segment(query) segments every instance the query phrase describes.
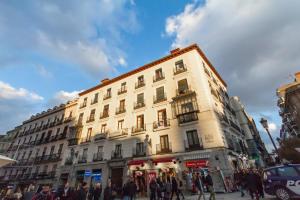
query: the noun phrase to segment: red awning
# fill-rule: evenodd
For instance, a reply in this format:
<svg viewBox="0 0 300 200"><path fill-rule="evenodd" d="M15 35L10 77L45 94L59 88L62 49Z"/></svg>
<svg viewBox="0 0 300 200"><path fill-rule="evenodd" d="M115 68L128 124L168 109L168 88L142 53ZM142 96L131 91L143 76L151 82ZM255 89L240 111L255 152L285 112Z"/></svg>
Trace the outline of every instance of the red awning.
<svg viewBox="0 0 300 200"><path fill-rule="evenodd" d="M163 158L153 159L153 161L151 162L156 163L160 163L173 162L173 160L176 158L172 157L167 157Z"/></svg>
<svg viewBox="0 0 300 200"><path fill-rule="evenodd" d="M141 165L145 163L147 161L145 160L132 160L128 162L128 165Z"/></svg>
<svg viewBox="0 0 300 200"><path fill-rule="evenodd" d="M191 161L186 161L186 167L192 168L203 167L208 167L208 160L193 160Z"/></svg>

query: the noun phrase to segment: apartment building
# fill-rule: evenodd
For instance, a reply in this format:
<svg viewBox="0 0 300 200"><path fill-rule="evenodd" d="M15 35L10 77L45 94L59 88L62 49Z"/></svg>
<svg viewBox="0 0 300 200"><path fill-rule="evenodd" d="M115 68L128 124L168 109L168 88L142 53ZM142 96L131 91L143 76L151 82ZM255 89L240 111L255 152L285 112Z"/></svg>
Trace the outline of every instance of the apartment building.
<svg viewBox="0 0 300 200"><path fill-rule="evenodd" d="M240 126L244 132L247 143L248 149L247 147L249 158L257 167L264 167L268 163L269 157L268 153L264 144L257 129L254 119L249 115L245 109L245 107L240 100L240 98L236 96L230 98L231 104L233 108L239 122Z"/></svg>
<svg viewBox="0 0 300 200"><path fill-rule="evenodd" d="M9 131L6 131L8 132L4 135L1 135L0 142L0 154L5 154L10 146L13 142L17 136L17 134L19 130L21 127L19 126Z"/></svg>
<svg viewBox="0 0 300 200"><path fill-rule="evenodd" d="M282 118L282 126L280 132L280 136L282 140L283 140L288 137L292 137L296 136L300 137L300 100L299 102L300 96L300 72L296 72L298 73L295 73L295 78L293 82L291 83L286 84L278 88L277 91L278 100L279 114Z"/></svg>
<svg viewBox="0 0 300 200"><path fill-rule="evenodd" d="M76 109L77 111L75 129L68 137L68 147L64 156L59 179L63 180L68 179L72 186L83 180L90 183L101 182L105 186L108 180L120 188L129 176L134 177L140 188L147 190L147 183L152 177L165 176L169 174L174 174L188 183L188 173L202 169L209 169L213 176L216 191L225 191L225 179L232 175L233 170L238 167L242 167L243 163L238 156L242 153L247 154L247 146L245 135L239 124L227 93L227 85L201 50L197 45L192 45L185 48L172 50L169 55L112 79L105 79L98 85L80 93Z"/></svg>
<svg viewBox="0 0 300 200"><path fill-rule="evenodd" d="M17 184L20 186L25 186L31 183L42 184L53 184L58 181L58 170L61 164L62 156L66 148L67 144L66 138L74 126L74 118L76 114L76 108L77 101L76 100L60 105L37 114L33 116L29 119L23 122L23 124L14 130L15 135L13 140L6 152L7 156L15 159L17 162L0 169L0 175L2 184Z"/></svg>

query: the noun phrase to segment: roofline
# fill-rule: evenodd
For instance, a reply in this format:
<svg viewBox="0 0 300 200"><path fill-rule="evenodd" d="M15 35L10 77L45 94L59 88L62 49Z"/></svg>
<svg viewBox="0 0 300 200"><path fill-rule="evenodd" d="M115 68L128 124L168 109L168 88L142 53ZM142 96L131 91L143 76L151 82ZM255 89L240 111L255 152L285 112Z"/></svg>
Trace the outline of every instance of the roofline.
<svg viewBox="0 0 300 200"><path fill-rule="evenodd" d="M167 61L178 56L193 50L196 50L199 54L205 61L216 75L227 88L227 85L220 75L202 51L197 44L193 44L189 46L179 50L166 56L147 64L128 72L109 80L105 81L105 82L93 87L86 90L78 94L80 96L84 95L90 92L108 85L125 78L137 73L145 70L162 63Z"/></svg>

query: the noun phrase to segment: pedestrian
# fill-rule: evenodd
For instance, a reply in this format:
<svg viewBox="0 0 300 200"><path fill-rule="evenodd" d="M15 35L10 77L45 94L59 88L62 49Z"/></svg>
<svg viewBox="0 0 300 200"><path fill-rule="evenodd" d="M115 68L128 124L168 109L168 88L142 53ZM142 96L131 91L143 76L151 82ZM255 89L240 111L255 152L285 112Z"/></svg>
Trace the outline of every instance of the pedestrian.
<svg viewBox="0 0 300 200"><path fill-rule="evenodd" d="M210 195L209 199L211 200L215 200L215 194L213 184L212 178L209 171L207 171L207 174L205 178L205 182L208 190L210 194Z"/></svg>
<svg viewBox="0 0 300 200"><path fill-rule="evenodd" d="M87 194L88 198L86 199L90 200L93 200L94 192L94 188L92 184L91 183L88 191L88 196Z"/></svg>
<svg viewBox="0 0 300 200"><path fill-rule="evenodd" d="M178 188L178 184L176 179L173 175L171 179L172 186L172 190L171 199L173 199L174 192L176 194L177 200L179 199Z"/></svg>
<svg viewBox="0 0 300 200"><path fill-rule="evenodd" d="M86 182L84 182L81 184L80 185L78 189L76 192L75 198L73 199L80 200L86 200L87 196L88 188L88 186Z"/></svg>
<svg viewBox="0 0 300 200"><path fill-rule="evenodd" d="M248 189L252 200L253 198L254 200L254 196L256 200L259 200L258 187L258 183L259 185L257 175L254 173L253 168L250 168L248 174L246 178L247 186Z"/></svg>
<svg viewBox="0 0 300 200"><path fill-rule="evenodd" d="M50 186L48 185L43 185L41 188L43 189L38 193L37 193L33 196L32 200L52 200L54 199L52 194L50 192Z"/></svg>
<svg viewBox="0 0 300 200"><path fill-rule="evenodd" d="M74 190L70 187L68 182L66 182L63 186L62 190L63 189L62 193L59 195L60 200L72 200L74 197L75 199L74 194Z"/></svg>
<svg viewBox="0 0 300 200"><path fill-rule="evenodd" d="M199 194L198 199L199 200L200 200L203 194L204 197L204 193L203 188L201 175L200 175L198 171L194 177L194 185L196 189ZM205 199L205 197L202 198Z"/></svg>
<svg viewBox="0 0 300 200"><path fill-rule="evenodd" d="M123 186L122 190L123 200L129 200L129 179Z"/></svg>
<svg viewBox="0 0 300 200"><path fill-rule="evenodd" d="M100 199L102 192L102 187L100 183L97 183L94 191L93 200L100 200Z"/></svg>
<svg viewBox="0 0 300 200"><path fill-rule="evenodd" d="M23 196L23 195L20 188L19 187L17 188L16 189L14 193L14 195L13 195L16 200L20 200Z"/></svg>
<svg viewBox="0 0 300 200"><path fill-rule="evenodd" d="M30 184L28 188L27 189L27 190L24 194L24 200L32 200L33 197L35 192L33 191L35 190L34 185Z"/></svg>
<svg viewBox="0 0 300 200"><path fill-rule="evenodd" d="M172 187L171 178L168 176L165 183L165 189L164 198L165 200L169 200L171 199Z"/></svg>
<svg viewBox="0 0 300 200"><path fill-rule="evenodd" d="M113 192L110 180L104 190L104 200L113 200L114 199L112 193Z"/></svg>
<svg viewBox="0 0 300 200"><path fill-rule="evenodd" d="M179 181L178 192L179 197L181 194L182 198L182 199L186 199L185 198L183 194L183 183L180 179Z"/></svg>
<svg viewBox="0 0 300 200"><path fill-rule="evenodd" d="M154 178L152 178L149 185L150 191L150 200L156 200L156 195L158 186L157 183Z"/></svg>
<svg viewBox="0 0 300 200"><path fill-rule="evenodd" d="M163 187L163 182L162 182L160 177L159 176L156 180L157 186L157 191L156 189L157 193L157 198L158 200L162 200L163 199L162 192L163 194L164 185Z"/></svg>
<svg viewBox="0 0 300 200"><path fill-rule="evenodd" d="M137 187L137 185L135 183L133 178L130 178L129 187L129 194L130 200L132 200L136 199Z"/></svg>

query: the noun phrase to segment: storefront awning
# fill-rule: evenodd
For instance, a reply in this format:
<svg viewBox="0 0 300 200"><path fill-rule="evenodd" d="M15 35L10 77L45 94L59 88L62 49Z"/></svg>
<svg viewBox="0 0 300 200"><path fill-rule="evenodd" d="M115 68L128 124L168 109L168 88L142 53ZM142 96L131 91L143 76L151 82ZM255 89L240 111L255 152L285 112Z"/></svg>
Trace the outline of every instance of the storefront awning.
<svg viewBox="0 0 300 200"><path fill-rule="evenodd" d="M151 162L156 163L160 163L173 162L173 160L176 158L172 157L167 157L163 158L153 159L153 161Z"/></svg>
<svg viewBox="0 0 300 200"><path fill-rule="evenodd" d="M186 161L186 167L190 168L194 168L203 167L201 168L205 167L208 167L208 160L194 160L190 161Z"/></svg>
<svg viewBox="0 0 300 200"><path fill-rule="evenodd" d="M127 164L130 166L131 165L141 165L145 163L147 161L145 160L131 160L130 162L129 160Z"/></svg>

